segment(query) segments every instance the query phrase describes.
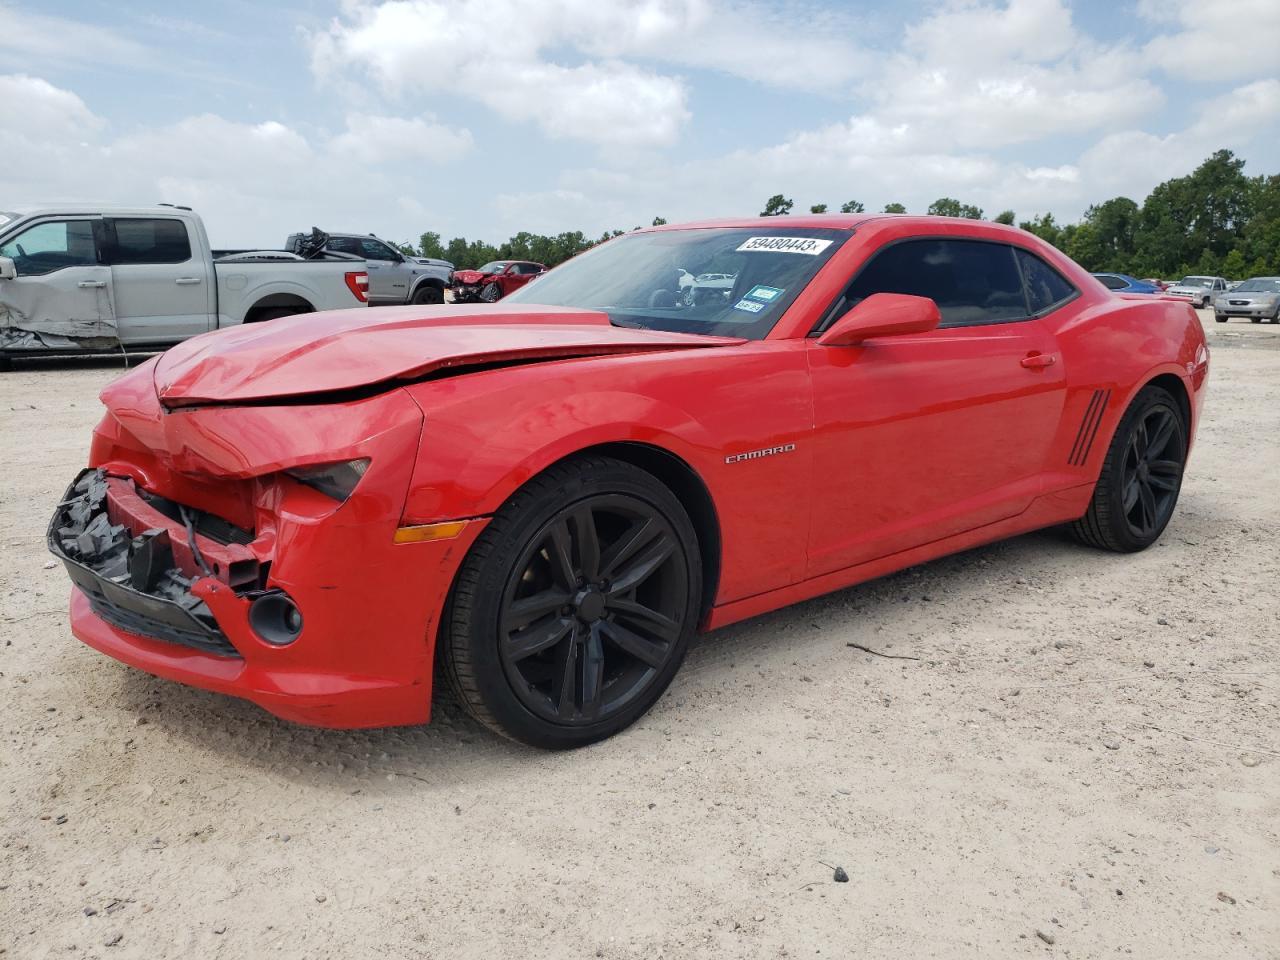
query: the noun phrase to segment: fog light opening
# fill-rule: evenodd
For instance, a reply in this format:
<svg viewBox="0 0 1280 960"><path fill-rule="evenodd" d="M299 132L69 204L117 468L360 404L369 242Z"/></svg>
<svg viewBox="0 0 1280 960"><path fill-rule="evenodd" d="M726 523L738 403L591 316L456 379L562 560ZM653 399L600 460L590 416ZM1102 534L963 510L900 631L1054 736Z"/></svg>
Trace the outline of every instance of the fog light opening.
<svg viewBox="0 0 1280 960"><path fill-rule="evenodd" d="M303 628L303 616L294 602L284 592L273 592L260 597L253 602L249 611L249 623L253 630L265 641L273 645L282 646L292 643L300 636Z"/></svg>

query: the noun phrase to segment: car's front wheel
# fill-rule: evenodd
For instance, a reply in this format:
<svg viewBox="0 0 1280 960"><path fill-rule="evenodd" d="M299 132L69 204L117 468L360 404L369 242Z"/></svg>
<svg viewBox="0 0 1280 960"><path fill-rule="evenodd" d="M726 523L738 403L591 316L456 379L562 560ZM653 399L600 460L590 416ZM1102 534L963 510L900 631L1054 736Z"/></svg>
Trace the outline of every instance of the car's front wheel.
<svg viewBox="0 0 1280 960"><path fill-rule="evenodd" d="M499 510L467 556L453 589L439 639L443 672L460 700L474 717L499 733L539 748L569 748L601 740L629 726L655 703L675 675L697 624L701 601L701 570L696 532L680 501L653 475L613 458L590 456L567 461L532 479Z"/></svg>
<svg viewBox="0 0 1280 960"><path fill-rule="evenodd" d="M1087 513L1070 527L1076 538L1089 545L1119 552L1134 552L1145 549L1158 539L1171 518L1178 499L1187 452L1187 425L1177 401L1163 387L1147 386L1137 396L1121 420L1106 455Z"/></svg>
<svg viewBox="0 0 1280 960"><path fill-rule="evenodd" d="M414 293L411 302L415 305L427 305L440 304L444 303L444 292L442 288L429 284L425 284L417 289Z"/></svg>
<svg viewBox="0 0 1280 960"><path fill-rule="evenodd" d="M481 300L487 303L492 303L497 301L501 298L502 294L501 286L495 281L487 284L482 288L479 295Z"/></svg>

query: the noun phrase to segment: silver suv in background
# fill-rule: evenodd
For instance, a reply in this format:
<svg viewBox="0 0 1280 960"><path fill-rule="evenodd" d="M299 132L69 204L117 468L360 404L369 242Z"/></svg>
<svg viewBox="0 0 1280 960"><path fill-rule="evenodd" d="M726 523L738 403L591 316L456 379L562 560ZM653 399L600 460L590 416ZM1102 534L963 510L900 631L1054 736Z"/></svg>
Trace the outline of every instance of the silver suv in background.
<svg viewBox="0 0 1280 960"><path fill-rule="evenodd" d="M406 256L391 244L371 234L329 233L325 249L363 259L366 263L369 277L368 292L370 305L437 304L444 302L444 292L451 284L453 265L446 261ZM286 244L286 249L293 249L309 235L300 233L291 235Z"/></svg>
<svg viewBox="0 0 1280 960"><path fill-rule="evenodd" d="M1225 292L1217 295L1213 301L1216 321L1222 323L1233 317L1246 317L1256 324L1266 320L1280 324L1280 277L1255 277L1242 282Z"/></svg>

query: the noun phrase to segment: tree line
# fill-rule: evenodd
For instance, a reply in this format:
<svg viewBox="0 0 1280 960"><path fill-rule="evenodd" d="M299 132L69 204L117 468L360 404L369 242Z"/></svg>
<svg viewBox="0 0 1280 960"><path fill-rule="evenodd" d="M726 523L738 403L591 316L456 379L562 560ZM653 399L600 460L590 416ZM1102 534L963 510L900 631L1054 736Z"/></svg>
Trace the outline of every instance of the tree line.
<svg viewBox="0 0 1280 960"><path fill-rule="evenodd" d="M1120 272L1142 277L1175 278L1186 274L1219 275L1234 279L1260 275L1280 275L1280 174L1246 176L1245 161L1224 148L1213 154L1188 175L1167 180L1154 188L1141 205L1128 197L1117 197L1090 206L1079 223L1059 224L1049 212L1018 222L1014 210L1004 210L992 218L995 222L1017 225L1054 245L1092 272ZM416 245L399 244L405 254L446 259L460 269L477 267L492 260L531 260L552 267L625 231L612 230L593 240L576 230L548 236L521 231L500 245L457 237L445 244L438 232L424 232ZM984 220L983 209L945 196L928 205L927 214ZM768 197L760 217L791 215L795 202L781 193ZM839 206L841 213L865 213L864 203L850 199ZM907 213L906 206L896 202L884 205L884 213ZM828 213L827 203L810 206L810 213ZM667 223L663 217L654 217L653 226Z"/></svg>

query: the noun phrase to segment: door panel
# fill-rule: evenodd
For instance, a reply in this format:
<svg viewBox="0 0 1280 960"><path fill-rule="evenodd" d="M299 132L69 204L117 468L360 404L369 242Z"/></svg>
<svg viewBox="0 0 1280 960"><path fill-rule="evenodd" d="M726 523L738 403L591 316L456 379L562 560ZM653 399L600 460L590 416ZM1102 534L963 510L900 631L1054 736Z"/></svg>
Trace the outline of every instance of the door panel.
<svg viewBox="0 0 1280 960"><path fill-rule="evenodd" d="M0 347L17 350L68 347L108 349L118 344L110 269L99 264L98 241L102 222L92 217L48 219L24 228L0 244L0 254L13 259L18 276L0 283Z"/></svg>
<svg viewBox="0 0 1280 960"><path fill-rule="evenodd" d="M65 338L72 338L79 347L94 349L110 349L118 343L112 297L110 268L100 266L71 266L41 275L17 277L0 283L0 347L11 349L37 349L49 347L71 346Z"/></svg>
<svg viewBox="0 0 1280 960"><path fill-rule="evenodd" d="M1053 338L1038 320L953 328L923 334L870 340L858 347L829 348L810 340L809 353L815 400L814 514L810 539L808 576L815 576L905 550L1014 515L1025 509L1036 495L1066 399L1064 369ZM1024 367L1021 360L1038 355L1055 357L1052 365Z"/></svg>
<svg viewBox="0 0 1280 960"><path fill-rule="evenodd" d="M183 221L176 218L122 218L107 219L107 260L111 265L117 319L121 340L127 344L159 344L175 342L214 328L215 322L212 300L215 295L209 275L210 266L195 250Z"/></svg>
<svg viewBox="0 0 1280 960"><path fill-rule="evenodd" d="M375 238L360 238L358 252L366 261L369 280L368 293L371 302L376 301L383 304L392 303L404 303L407 299L408 284L407 279L408 272L396 253L385 244Z"/></svg>

